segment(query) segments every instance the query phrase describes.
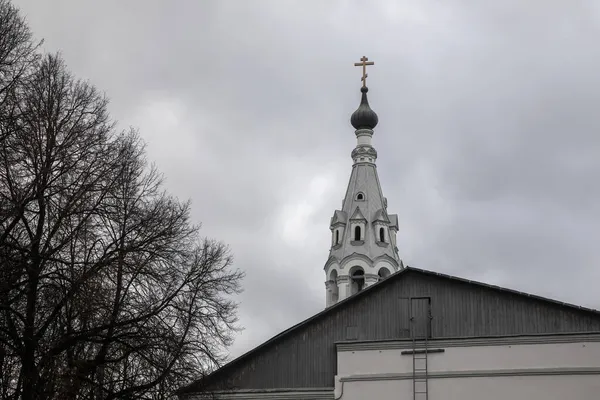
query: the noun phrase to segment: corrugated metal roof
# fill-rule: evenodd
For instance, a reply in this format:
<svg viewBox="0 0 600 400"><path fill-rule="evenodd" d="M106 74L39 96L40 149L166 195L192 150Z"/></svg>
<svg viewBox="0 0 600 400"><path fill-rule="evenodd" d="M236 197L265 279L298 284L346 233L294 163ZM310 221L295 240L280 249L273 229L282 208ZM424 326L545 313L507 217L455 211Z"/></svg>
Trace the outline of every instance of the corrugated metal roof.
<svg viewBox="0 0 600 400"><path fill-rule="evenodd" d="M411 272L431 276L439 277L457 282L461 282L475 286L488 288L502 292L509 293L533 300L559 305L559 306L591 313L600 317L600 311L593 309L579 306L531 294L484 283L436 272L416 268L408 266L406 268L394 273L382 281L366 288L360 292L343 300L282 332L230 362L203 379L208 378L222 372L251 357L259 352L264 348L286 337L296 331L315 321L326 317L330 314L371 293L390 284ZM198 389L202 381L200 380L180 389L180 393L187 393Z"/></svg>

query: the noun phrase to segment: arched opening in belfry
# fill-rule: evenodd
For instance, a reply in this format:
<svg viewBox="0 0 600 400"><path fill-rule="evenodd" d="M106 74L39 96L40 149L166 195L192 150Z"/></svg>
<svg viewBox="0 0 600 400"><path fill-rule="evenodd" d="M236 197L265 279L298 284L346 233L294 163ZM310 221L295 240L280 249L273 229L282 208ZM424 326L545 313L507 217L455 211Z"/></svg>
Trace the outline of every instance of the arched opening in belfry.
<svg viewBox="0 0 600 400"><path fill-rule="evenodd" d="M389 270L385 267L383 267L379 269L378 274L379 278L378 281L380 281L386 278L391 274Z"/></svg>
<svg viewBox="0 0 600 400"><path fill-rule="evenodd" d="M336 230L335 235L335 243L336 245L339 244L339 230Z"/></svg>
<svg viewBox="0 0 600 400"><path fill-rule="evenodd" d="M385 242L385 231L383 227L380 227L379 231L380 241L381 242Z"/></svg>
<svg viewBox="0 0 600 400"><path fill-rule="evenodd" d="M331 294L330 292L331 300L331 304L336 304L339 298L339 292L337 282L338 272L334 269L333 269L330 274L330 281L332 281L331 286Z"/></svg>
<svg viewBox="0 0 600 400"><path fill-rule="evenodd" d="M351 283L351 294L355 294L361 291L364 287L365 280L364 279L364 270L360 267L356 266L351 269L350 273Z"/></svg>
<svg viewBox="0 0 600 400"><path fill-rule="evenodd" d="M361 240L361 227L356 225L354 235L354 240L358 241Z"/></svg>

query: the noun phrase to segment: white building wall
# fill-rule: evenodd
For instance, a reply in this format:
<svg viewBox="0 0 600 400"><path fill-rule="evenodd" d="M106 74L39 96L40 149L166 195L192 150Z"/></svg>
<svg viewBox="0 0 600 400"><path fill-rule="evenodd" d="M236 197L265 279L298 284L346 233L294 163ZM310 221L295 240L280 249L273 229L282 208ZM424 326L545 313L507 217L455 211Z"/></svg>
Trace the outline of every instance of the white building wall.
<svg viewBox="0 0 600 400"><path fill-rule="evenodd" d="M598 400L600 396L600 379L598 375L550 375L546 376L499 376L441 379L433 379L429 380L428 400ZM340 398L337 392L334 399L353 400L412 400L412 380L385 380L383 381L372 381L345 383ZM417 397L418 400L426 397Z"/></svg>
<svg viewBox="0 0 600 400"><path fill-rule="evenodd" d="M537 343L523 343L521 338L489 340L487 346L484 340L464 340L463 345L457 342L430 341L429 349L440 348L445 352L428 354L428 400L506 400L600 400L600 335L583 338L558 336L541 338ZM412 354L401 354L409 350L406 342L387 342L385 343L345 344L338 347L338 374L336 378L335 398L345 400L362 400L369 398L380 400L392 400L413 399L412 368Z"/></svg>

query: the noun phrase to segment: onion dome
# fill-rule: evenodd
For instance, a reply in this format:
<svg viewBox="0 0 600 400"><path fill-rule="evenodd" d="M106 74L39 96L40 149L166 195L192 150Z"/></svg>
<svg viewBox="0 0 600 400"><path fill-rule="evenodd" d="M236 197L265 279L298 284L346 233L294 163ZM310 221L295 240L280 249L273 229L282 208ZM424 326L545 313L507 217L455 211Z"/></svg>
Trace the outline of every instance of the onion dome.
<svg viewBox="0 0 600 400"><path fill-rule="evenodd" d="M368 88L364 85L361 89L362 95L361 102L357 110L352 114L351 118L351 122L352 126L356 129L368 129L373 130L378 122L378 117L376 113L370 108L367 97Z"/></svg>

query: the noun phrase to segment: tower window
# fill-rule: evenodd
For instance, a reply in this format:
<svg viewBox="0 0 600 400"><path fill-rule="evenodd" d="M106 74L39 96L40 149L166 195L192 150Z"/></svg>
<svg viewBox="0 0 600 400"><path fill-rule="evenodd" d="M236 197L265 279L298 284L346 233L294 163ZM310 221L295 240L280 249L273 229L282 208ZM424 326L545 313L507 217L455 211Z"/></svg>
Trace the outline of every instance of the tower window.
<svg viewBox="0 0 600 400"><path fill-rule="evenodd" d="M361 228L360 226L356 226L355 229L354 240L358 241L361 240Z"/></svg>
<svg viewBox="0 0 600 400"><path fill-rule="evenodd" d="M379 231L380 241L381 242L385 242L385 231L383 227L380 227Z"/></svg>
<svg viewBox="0 0 600 400"><path fill-rule="evenodd" d="M351 294L354 294L359 292L363 289L364 285L364 271L359 267L355 267L354 271L351 272Z"/></svg>
<svg viewBox="0 0 600 400"><path fill-rule="evenodd" d="M329 303L332 305L336 303L339 299L339 292L337 282L338 273L335 269L331 271L330 277L331 283L330 282L331 287L330 298L331 302Z"/></svg>
<svg viewBox="0 0 600 400"><path fill-rule="evenodd" d="M356 196L356 200L362 201L362 199L363 201L365 197L363 193L358 193Z"/></svg>
<svg viewBox="0 0 600 400"><path fill-rule="evenodd" d="M336 245L339 244L339 230L336 230L335 235L335 243Z"/></svg>
<svg viewBox="0 0 600 400"><path fill-rule="evenodd" d="M378 281L380 281L386 278L390 275L390 271L387 268L383 267L378 271Z"/></svg>

